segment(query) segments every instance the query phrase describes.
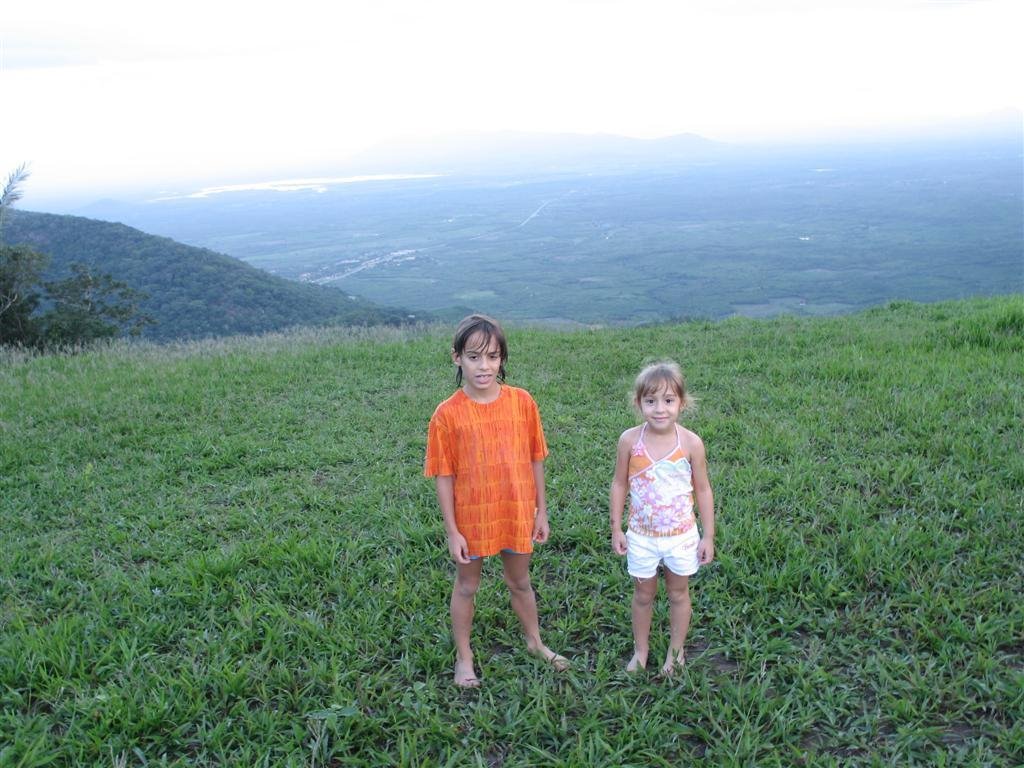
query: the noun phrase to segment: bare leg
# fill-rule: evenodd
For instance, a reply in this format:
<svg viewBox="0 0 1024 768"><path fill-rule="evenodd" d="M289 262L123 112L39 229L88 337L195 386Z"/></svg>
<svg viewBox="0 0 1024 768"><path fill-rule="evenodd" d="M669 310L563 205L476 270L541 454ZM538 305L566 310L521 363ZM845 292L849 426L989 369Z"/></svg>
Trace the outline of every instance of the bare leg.
<svg viewBox="0 0 1024 768"><path fill-rule="evenodd" d="M511 605L520 622L528 651L532 654L548 662L558 671L563 671L569 667L569 661L548 648L541 640L535 594L530 581L529 570L531 555L502 552L504 571L504 578L510 592Z"/></svg>
<svg viewBox="0 0 1024 768"><path fill-rule="evenodd" d="M662 675L669 676L682 669L685 662L684 648L692 616L691 600L688 585L688 576L682 576L675 574L666 568L665 574L670 613L670 643L664 666L661 671Z"/></svg>
<svg viewBox="0 0 1024 768"><path fill-rule="evenodd" d="M634 592L632 600L632 624L634 643L634 654L627 666L626 671L633 672L645 668L649 652L649 638L652 619L654 600L657 594L658 582L657 573L653 576L645 579L634 577Z"/></svg>
<svg viewBox="0 0 1024 768"><path fill-rule="evenodd" d="M473 665L473 656L470 643L472 624L475 608L475 596L479 586L483 559L479 558L467 564L456 564L457 571L450 604L453 638L456 651L456 660L454 672L454 683L461 687L475 687L479 685Z"/></svg>

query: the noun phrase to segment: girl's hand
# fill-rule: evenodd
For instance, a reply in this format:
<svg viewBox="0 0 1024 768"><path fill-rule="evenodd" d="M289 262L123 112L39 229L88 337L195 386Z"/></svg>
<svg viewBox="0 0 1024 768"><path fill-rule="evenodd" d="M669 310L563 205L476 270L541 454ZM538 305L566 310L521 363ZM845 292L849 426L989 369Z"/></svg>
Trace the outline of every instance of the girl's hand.
<svg viewBox="0 0 1024 768"><path fill-rule="evenodd" d="M620 530L613 530L611 538L611 546L614 553L621 556L627 554L627 541L624 532Z"/></svg>
<svg viewBox="0 0 1024 768"><path fill-rule="evenodd" d="M547 511L538 511L535 517L535 521L532 540L538 543L543 543L548 540L550 533Z"/></svg>
<svg viewBox="0 0 1024 768"><path fill-rule="evenodd" d="M702 537L698 545L698 557L700 565L705 565L711 563L714 558L714 545L713 541Z"/></svg>
<svg viewBox="0 0 1024 768"><path fill-rule="evenodd" d="M461 564L467 564L471 562L467 542L464 536L457 532L448 536L448 545L450 554L455 562Z"/></svg>

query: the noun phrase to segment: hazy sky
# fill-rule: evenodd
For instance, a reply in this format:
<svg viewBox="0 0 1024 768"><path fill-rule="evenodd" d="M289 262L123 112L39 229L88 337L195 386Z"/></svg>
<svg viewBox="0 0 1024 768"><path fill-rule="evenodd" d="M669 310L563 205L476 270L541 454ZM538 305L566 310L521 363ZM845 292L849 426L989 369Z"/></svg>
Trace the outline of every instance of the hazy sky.
<svg viewBox="0 0 1024 768"><path fill-rule="evenodd" d="M613 133L646 138L688 132L723 140L791 137L972 116L1008 108L1024 109L1020 34L1024 26L1023 0L338 0L331 2L72 0L7 2L0 18L0 173L28 160L32 175L25 187L25 204L68 187L100 192L135 183L155 188L343 171L345 157L386 139L461 131L502 130Z"/></svg>

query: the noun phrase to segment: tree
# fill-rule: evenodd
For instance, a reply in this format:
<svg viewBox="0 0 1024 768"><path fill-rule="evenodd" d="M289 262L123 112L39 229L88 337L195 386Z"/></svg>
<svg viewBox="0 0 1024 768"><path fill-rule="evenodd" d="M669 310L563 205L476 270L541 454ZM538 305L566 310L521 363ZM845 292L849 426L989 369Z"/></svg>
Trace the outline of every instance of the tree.
<svg viewBox="0 0 1024 768"><path fill-rule="evenodd" d="M21 165L9 174L2 191L0 194L0 245L3 241L3 228L8 209L16 202L21 199L22 195L20 188L21 183L29 176L26 163L22 163Z"/></svg>
<svg viewBox="0 0 1024 768"><path fill-rule="evenodd" d="M37 323L33 317L41 298L38 288L41 274L48 261L47 257L24 245L12 246L0 245L0 345L33 345L37 339Z"/></svg>
<svg viewBox="0 0 1024 768"><path fill-rule="evenodd" d="M22 164L9 175L0 195L0 345L40 346L77 345L126 333L136 335L153 319L139 312L139 301L146 296L107 274L93 274L86 266L76 263L71 264L72 275L64 280L42 283L40 292L40 281L49 258L24 245L7 246L3 244L3 228L8 209L21 198L20 184L29 176L26 165ZM40 304L50 308L37 315Z"/></svg>
<svg viewBox="0 0 1024 768"><path fill-rule="evenodd" d="M99 339L110 338L123 334L138 335L144 325L154 322L148 316L140 313L138 303L144 295L106 274L94 274L84 265L75 262L71 266L72 276L63 280L44 283L48 301L53 301L52 309L39 317L39 338L43 345L80 344Z"/></svg>
<svg viewBox="0 0 1024 768"><path fill-rule="evenodd" d="M22 164L9 175L0 194L0 344L32 344L35 340L35 326L32 317L39 303L40 297L37 287L43 270L48 262L47 257L26 246L7 246L3 244L3 228L9 208L22 197L20 185L29 176L26 165Z"/></svg>

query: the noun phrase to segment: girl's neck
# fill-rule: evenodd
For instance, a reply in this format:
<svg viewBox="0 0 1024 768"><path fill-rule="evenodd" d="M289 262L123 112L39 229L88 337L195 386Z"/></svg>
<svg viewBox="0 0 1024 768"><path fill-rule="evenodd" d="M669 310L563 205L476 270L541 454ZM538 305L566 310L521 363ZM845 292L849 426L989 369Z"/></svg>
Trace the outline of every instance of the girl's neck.
<svg viewBox="0 0 1024 768"><path fill-rule="evenodd" d="M463 384L462 389L463 393L471 400L480 404L487 404L493 402L499 398L501 393L501 385L495 381L493 386L482 390L471 386L467 384Z"/></svg>
<svg viewBox="0 0 1024 768"><path fill-rule="evenodd" d="M648 422L645 422L645 429L644 433L645 437L650 437L657 440L674 441L677 436L677 422L672 422L660 430Z"/></svg>

